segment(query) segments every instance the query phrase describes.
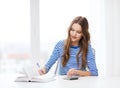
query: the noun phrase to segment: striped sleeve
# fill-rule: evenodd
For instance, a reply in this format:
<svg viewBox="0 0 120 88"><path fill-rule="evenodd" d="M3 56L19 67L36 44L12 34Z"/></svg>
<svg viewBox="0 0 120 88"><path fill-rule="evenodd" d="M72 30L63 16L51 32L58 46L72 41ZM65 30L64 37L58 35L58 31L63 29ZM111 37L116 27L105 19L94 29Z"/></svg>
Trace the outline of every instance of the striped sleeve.
<svg viewBox="0 0 120 88"><path fill-rule="evenodd" d="M58 59L60 56L60 49L62 49L63 45L63 41L59 41L55 46L53 51L49 59L48 60L48 61L45 65L47 72L48 72L53 65Z"/></svg>
<svg viewBox="0 0 120 88"><path fill-rule="evenodd" d="M89 71L90 71L92 76L98 76L98 71L95 60L95 55L93 54L95 54L92 50L91 45L89 43L88 48L87 61L87 65L89 69Z"/></svg>

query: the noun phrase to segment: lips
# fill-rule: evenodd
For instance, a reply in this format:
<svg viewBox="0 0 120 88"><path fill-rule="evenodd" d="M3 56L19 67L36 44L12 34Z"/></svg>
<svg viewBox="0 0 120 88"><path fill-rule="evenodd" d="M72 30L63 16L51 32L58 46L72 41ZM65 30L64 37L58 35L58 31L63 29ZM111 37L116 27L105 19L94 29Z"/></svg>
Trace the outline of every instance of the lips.
<svg viewBox="0 0 120 88"><path fill-rule="evenodd" d="M76 41L77 37L71 37L72 42L73 41Z"/></svg>
<svg viewBox="0 0 120 88"><path fill-rule="evenodd" d="M78 37L71 37L72 39L76 39Z"/></svg>

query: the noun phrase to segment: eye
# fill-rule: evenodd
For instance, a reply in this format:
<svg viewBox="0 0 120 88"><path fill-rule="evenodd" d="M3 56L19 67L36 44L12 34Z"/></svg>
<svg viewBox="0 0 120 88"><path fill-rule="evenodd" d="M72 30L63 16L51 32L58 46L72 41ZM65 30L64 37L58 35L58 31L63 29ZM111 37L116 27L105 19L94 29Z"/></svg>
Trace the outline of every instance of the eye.
<svg viewBox="0 0 120 88"><path fill-rule="evenodd" d="M75 31L72 27L71 30L71 31Z"/></svg>
<svg viewBox="0 0 120 88"><path fill-rule="evenodd" d="M83 32L79 31L77 31L78 34L79 32L79 34Z"/></svg>

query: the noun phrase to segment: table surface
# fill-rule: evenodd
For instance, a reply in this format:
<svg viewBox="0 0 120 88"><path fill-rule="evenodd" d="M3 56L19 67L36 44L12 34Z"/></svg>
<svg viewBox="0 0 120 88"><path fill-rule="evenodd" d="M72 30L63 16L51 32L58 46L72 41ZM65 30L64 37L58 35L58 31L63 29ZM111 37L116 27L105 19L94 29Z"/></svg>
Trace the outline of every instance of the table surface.
<svg viewBox="0 0 120 88"><path fill-rule="evenodd" d="M77 80L65 80L64 81L63 76L56 76L54 81L44 83L32 82L17 82L13 81L17 78L16 77L14 74L1 74L0 72L0 86L3 88L84 88L82 87L87 88L120 88L120 77L104 77L100 76L96 77L91 76L85 77L81 77Z"/></svg>

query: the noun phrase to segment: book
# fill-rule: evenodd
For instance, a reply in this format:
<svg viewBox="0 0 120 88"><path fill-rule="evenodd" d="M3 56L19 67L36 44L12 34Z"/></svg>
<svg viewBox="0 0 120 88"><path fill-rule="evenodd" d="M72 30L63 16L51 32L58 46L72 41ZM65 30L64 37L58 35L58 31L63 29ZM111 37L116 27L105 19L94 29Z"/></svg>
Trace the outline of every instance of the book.
<svg viewBox="0 0 120 88"><path fill-rule="evenodd" d="M55 77L51 76L44 75L42 76L38 76L30 78L26 76L20 76L15 79L15 82L40 82L41 83L54 81L55 79Z"/></svg>
<svg viewBox="0 0 120 88"><path fill-rule="evenodd" d="M15 82L49 82L55 80L54 76L55 78L55 76L50 75L46 74L44 75L40 75L38 71L38 64L37 64L29 61L25 63L23 67L23 74L19 74L19 75L15 80Z"/></svg>

